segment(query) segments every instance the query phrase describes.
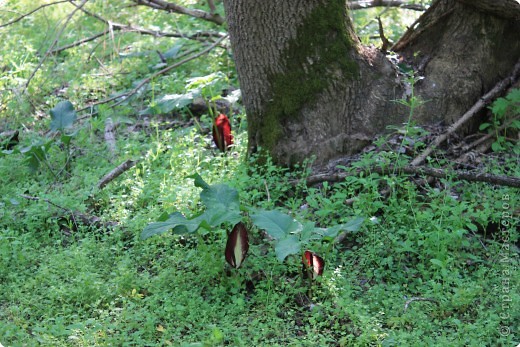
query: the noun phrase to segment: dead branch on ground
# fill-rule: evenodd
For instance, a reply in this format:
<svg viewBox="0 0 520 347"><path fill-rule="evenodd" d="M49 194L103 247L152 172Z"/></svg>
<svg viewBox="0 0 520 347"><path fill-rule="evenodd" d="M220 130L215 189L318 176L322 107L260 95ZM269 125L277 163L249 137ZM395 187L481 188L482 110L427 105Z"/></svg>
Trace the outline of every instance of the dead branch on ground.
<svg viewBox="0 0 520 347"><path fill-rule="evenodd" d="M96 185L98 189L102 189L103 188L110 182L119 176L126 171L133 167L138 162L131 160L127 160L115 168L102 178Z"/></svg>
<svg viewBox="0 0 520 347"><path fill-rule="evenodd" d="M206 48L198 53L191 56L165 68L155 73L141 81L136 87L129 91L121 93L112 97L93 103L90 105L82 108L77 111L78 112L84 111L98 105L107 103L116 100L121 99L112 106L113 107L117 106L124 102L128 97L133 95L139 91L142 87L156 77L166 73L171 70L180 66L203 55L208 53L214 48L220 44L227 37L227 33L226 35L222 37ZM98 113L97 112L93 112L89 114L91 116Z"/></svg>
<svg viewBox="0 0 520 347"><path fill-rule="evenodd" d="M89 37L78 40L65 46L59 47L51 51L51 54L56 54L66 50L95 40L106 35L112 31L120 31L124 33L131 32L143 35L150 35L156 37L169 37L180 38L205 42L208 38L217 37L221 37L225 35L225 33L219 32L199 32L187 35L187 34L157 31L116 23L111 23L111 28L108 28L102 32L93 35Z"/></svg>
<svg viewBox="0 0 520 347"><path fill-rule="evenodd" d="M496 137L496 134L509 127L510 127L513 122L519 118L515 118L505 123L498 128L493 132L487 134L478 139L471 143L462 147L462 152L466 152L471 149L478 146L483 143L491 139Z"/></svg>
<svg viewBox="0 0 520 347"><path fill-rule="evenodd" d="M215 14L216 10L216 8L213 0L207 0L208 6L210 9L210 14L213 15Z"/></svg>
<svg viewBox="0 0 520 347"><path fill-rule="evenodd" d="M125 33L130 32L138 33L142 35L148 35L156 37L168 37L183 38L191 40L204 41L206 38L221 37L225 35L225 33L208 31L204 32L199 32L189 35L181 33L173 33L154 30L113 22L106 19L95 13L83 8L79 8L79 5L73 4L73 5L80 9L84 13L104 23L107 27L104 31L82 39L61 47L52 50L50 54L56 54L60 52L83 44L97 39L110 33L112 34L117 31L120 31Z"/></svg>
<svg viewBox="0 0 520 347"><path fill-rule="evenodd" d="M76 12L87 3L88 0L83 0L79 5L75 5L76 7L67 17L64 23L51 45L47 50L40 60L36 67L31 74L26 82L22 91L23 93L27 89L31 81L34 77L37 72L41 67L51 52L58 42L59 39L63 33L68 24ZM72 1L68 1L72 3Z"/></svg>
<svg viewBox="0 0 520 347"><path fill-rule="evenodd" d="M387 167L372 167L365 169L360 169L353 173L348 173L344 172L333 174L321 174L310 176L306 179L306 184L309 186L324 182L339 182L344 180L347 176L358 175L362 172L366 174L375 173L382 174L397 173L401 172L402 173L429 176L439 178L446 178L451 177L454 179L477 182L484 182L504 186L520 188L520 178L507 176L501 176L478 172L473 172L458 170L448 170L433 168L422 166L411 166L397 167L392 165Z"/></svg>
<svg viewBox="0 0 520 347"><path fill-rule="evenodd" d="M68 208L63 207L55 203L48 199L35 196L24 195L20 195L22 198L33 201L43 201L49 204L66 212L67 214L63 217L70 220L74 224L74 228L78 230L78 224L80 224L98 229L104 229L108 227L113 227L119 224L116 222L106 222L102 221L99 217L93 215L89 215L78 211L74 211ZM71 230L68 230L69 235Z"/></svg>
<svg viewBox="0 0 520 347"><path fill-rule="evenodd" d="M495 85L495 87L477 101L460 119L449 127L446 132L440 135L417 157L409 165L415 166L423 163L427 156L431 154L435 148L436 148L449 137L448 136L456 131L466 122L486 106L500 94L516 81L520 75L520 59L516 64L511 75L502 80Z"/></svg>

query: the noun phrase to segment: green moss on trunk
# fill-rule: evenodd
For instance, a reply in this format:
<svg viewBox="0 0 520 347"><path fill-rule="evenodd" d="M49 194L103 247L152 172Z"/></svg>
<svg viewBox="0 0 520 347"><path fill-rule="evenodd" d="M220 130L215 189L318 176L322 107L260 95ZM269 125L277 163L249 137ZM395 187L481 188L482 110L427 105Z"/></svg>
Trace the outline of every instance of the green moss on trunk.
<svg viewBox="0 0 520 347"><path fill-rule="evenodd" d="M359 70L358 63L352 59L351 51L354 47L352 28L347 13L344 0L331 0L316 8L304 21L298 29L296 38L289 43L286 50L281 56L286 57L284 63L284 72L270 76L273 96L263 116L260 131L263 146L271 152L283 132L284 120L297 117L302 107L315 101L317 96L332 83L339 80L352 79L357 78Z"/></svg>

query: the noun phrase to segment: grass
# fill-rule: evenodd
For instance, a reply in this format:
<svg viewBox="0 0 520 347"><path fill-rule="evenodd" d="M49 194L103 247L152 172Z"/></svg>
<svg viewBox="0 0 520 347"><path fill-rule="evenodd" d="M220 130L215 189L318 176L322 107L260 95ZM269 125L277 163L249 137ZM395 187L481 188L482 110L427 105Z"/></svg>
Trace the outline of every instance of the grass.
<svg viewBox="0 0 520 347"><path fill-rule="evenodd" d="M511 190L483 185L446 181L462 194L456 200L450 191L421 191L405 177L353 177L335 186L302 190L290 197L289 179L306 171L291 173L273 166L265 168L271 175L257 174L238 151L235 156L222 157L201 146L193 146L198 137L196 131L189 131L173 140L163 133L140 147L142 162L101 192L89 188L112 166L108 160L87 169L96 150L85 143L82 155L75 158L72 177L58 182L42 168L39 174L28 174L25 169L14 171L7 167L23 167L23 157L7 157L2 160L2 229L0 247L1 335L4 345L100 346L121 345L252 345L438 345L512 345L515 337L501 338L497 331L504 321L499 317L506 312L511 314L509 325L518 320L518 298L514 269L517 260L513 248L518 236L515 227L510 228L510 266L501 261L505 256L499 230L490 235L473 234L472 229L503 220L501 212L514 210L514 200L506 210L504 196L515 197ZM164 211L175 209L189 212L197 209L198 192L184 176L199 171L210 182L224 182L236 186L247 203L262 205L266 199L266 183L273 203L279 208L324 225L339 223L356 214L374 218L362 230L347 237L342 245L316 244L314 249L326 259L326 271L313 292L313 308L299 304L298 298L306 292L298 259L291 258L281 265L256 230L249 257L240 271L232 271L225 263L223 253L225 242L224 229L205 235L182 237L169 234L140 241L139 235L143 227ZM120 222L119 226L110 231L89 229L82 225L70 236L65 236L61 210L43 201L27 201L19 196L27 193L46 198L60 206L91 213ZM377 198L376 187L384 180L395 189L388 199ZM404 311L405 301L416 296L432 298L438 303L415 301ZM501 295L508 288L512 306L506 310ZM345 198L356 195L358 200L350 207L343 204ZM300 214L293 206L307 206ZM169 150L163 150L166 140L171 144Z"/></svg>
<svg viewBox="0 0 520 347"><path fill-rule="evenodd" d="M146 119L137 114L164 93L185 93L186 79L220 71L236 86L236 77L228 55L218 51L154 81L152 89L115 110L103 105L95 117L84 117L75 123L70 148L49 134L49 110L65 98L78 105L129 87L150 72L159 59L150 53L123 58L116 52L134 41L135 52L148 52L150 47L170 48L181 41L123 36L95 51L100 61L86 59L95 45L71 50L48 63L36 76L27 95L18 94L19 81L24 81L39 60L35 52L44 46L60 19L69 12L48 11L54 17L35 16L29 20L46 30L35 31L28 21L9 29L0 49L4 52L17 40L30 49L13 52L1 80L0 131L22 129L19 148L29 147L39 140L51 140L43 162L32 172L27 164L28 155L12 153L0 158L0 343L6 346L468 346L513 346L518 344L519 301L518 284L518 191L510 188L447 179L419 188L408 175L353 174L341 182L310 187L293 183L308 176L310 162L292 171L275 166L267 157L265 166L253 166L246 156L246 120L240 107L232 118L236 147L226 156L211 147L208 115L194 116L184 110ZM189 236L166 234L143 240L138 237L146 225L166 213L178 211L188 215L201 211L199 190L187 176L198 172L209 184L226 183L239 191L242 205L277 210L323 227L344 223L359 215L367 218L360 231L349 233L341 243L315 242L311 249L325 259L325 271L313 287L310 302L299 256L291 256L280 264L270 241L258 230L252 228L250 253L239 271L229 268L224 259L226 233L233 225ZM486 165L493 174L520 175L520 166L513 156L489 156ZM355 165L365 167L382 162L407 162L411 158L388 150L363 154ZM95 183L118 164L129 159L139 163L100 190ZM118 123L116 153L109 153L103 137L107 117ZM137 15L127 8L105 7L105 2L94 2L95 9L119 21ZM107 228L84 224L70 217L71 210L118 224ZM91 20L74 22L79 34L100 30L99 23ZM142 11L143 24L168 20L152 11ZM176 26L192 31L193 22L176 17ZM19 1L20 12L30 7L29 1ZM383 187L390 188L387 197L379 194ZM70 33L70 43L78 38Z"/></svg>

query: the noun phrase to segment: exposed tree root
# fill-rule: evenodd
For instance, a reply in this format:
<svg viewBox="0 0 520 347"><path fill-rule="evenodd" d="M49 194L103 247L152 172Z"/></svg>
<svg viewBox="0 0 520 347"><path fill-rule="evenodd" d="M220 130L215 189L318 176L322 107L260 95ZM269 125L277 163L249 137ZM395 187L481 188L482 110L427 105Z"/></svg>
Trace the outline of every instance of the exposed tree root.
<svg viewBox="0 0 520 347"><path fill-rule="evenodd" d="M427 156L431 154L438 146L448 138L448 136L456 131L466 122L474 116L492 101L501 93L503 92L519 78L520 74L520 59L516 64L511 75L502 80L495 85L495 87L482 97L456 122L449 127L446 132L440 135L418 156L409 165L416 166L424 162Z"/></svg>

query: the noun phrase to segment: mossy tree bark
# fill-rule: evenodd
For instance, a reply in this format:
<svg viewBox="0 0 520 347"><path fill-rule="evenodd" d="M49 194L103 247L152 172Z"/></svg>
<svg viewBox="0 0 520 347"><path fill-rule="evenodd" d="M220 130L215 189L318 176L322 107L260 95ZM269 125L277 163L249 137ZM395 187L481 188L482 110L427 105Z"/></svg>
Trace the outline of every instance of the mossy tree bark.
<svg viewBox="0 0 520 347"><path fill-rule="evenodd" d="M267 149L278 163L290 165L315 155L318 164L323 164L335 157L356 152L389 124L399 124L408 120L408 111L393 100L406 98L409 90L393 63L377 49L362 46L355 35L344 0L224 0L230 35L247 115L250 152L260 147ZM520 5L514 0L436 0L430 8L393 48L424 78L416 84L415 94L427 103L414 111L413 120L418 123L453 122L498 81L509 73L520 56L520 20Z"/></svg>

